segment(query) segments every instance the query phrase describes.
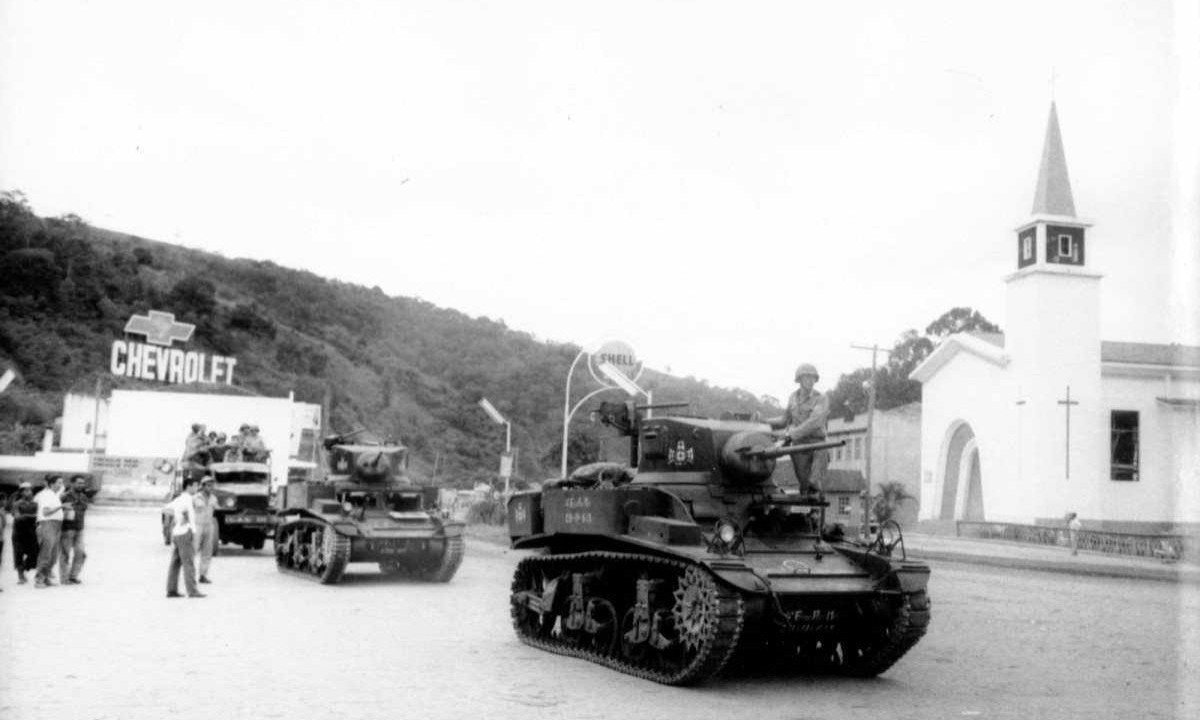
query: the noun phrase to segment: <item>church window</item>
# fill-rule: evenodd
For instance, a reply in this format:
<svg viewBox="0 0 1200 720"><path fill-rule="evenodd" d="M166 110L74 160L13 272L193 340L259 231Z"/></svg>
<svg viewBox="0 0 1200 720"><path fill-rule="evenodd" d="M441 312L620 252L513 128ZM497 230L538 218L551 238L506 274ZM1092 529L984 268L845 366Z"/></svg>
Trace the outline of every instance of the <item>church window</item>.
<svg viewBox="0 0 1200 720"><path fill-rule="evenodd" d="M1033 238L1031 235L1022 236L1022 260L1028 260L1032 259L1033 249Z"/></svg>
<svg viewBox="0 0 1200 720"><path fill-rule="evenodd" d="M862 460L863 443L862 438L854 438L854 460Z"/></svg>
<svg viewBox="0 0 1200 720"><path fill-rule="evenodd" d="M1073 260L1076 258L1074 238L1068 234L1061 234L1057 236L1058 246L1058 252L1057 254L1060 259L1069 259Z"/></svg>
<svg viewBox="0 0 1200 720"><path fill-rule="evenodd" d="M1135 411L1125 411L1113 410L1111 414L1110 452L1111 480L1134 481L1139 480L1139 413Z"/></svg>
<svg viewBox="0 0 1200 720"><path fill-rule="evenodd" d="M851 514L851 497L844 495L838 496L838 513L842 515L847 515Z"/></svg>

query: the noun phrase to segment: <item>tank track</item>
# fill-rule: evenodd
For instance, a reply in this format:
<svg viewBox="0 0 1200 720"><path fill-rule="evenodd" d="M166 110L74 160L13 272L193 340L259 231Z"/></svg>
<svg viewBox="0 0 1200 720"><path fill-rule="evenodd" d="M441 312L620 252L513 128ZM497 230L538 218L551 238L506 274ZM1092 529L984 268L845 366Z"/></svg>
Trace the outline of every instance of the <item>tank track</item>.
<svg viewBox="0 0 1200 720"><path fill-rule="evenodd" d="M277 569L281 572L326 584L335 584L340 581L349 562L351 550L350 539L335 532L327 524L317 520L299 519L278 527L274 548Z"/></svg>
<svg viewBox="0 0 1200 720"><path fill-rule="evenodd" d="M721 584L708 570L697 564L658 556L597 551L574 554L534 556L522 560L517 567L512 585L511 612L514 628L519 639L530 646L565 656L582 658L627 674L668 685L689 685L703 682L721 671L737 649L745 621L745 605L737 592ZM676 589L672 594L676 610L683 606L682 618L696 626L683 634L677 628L675 645L685 661L678 667L657 667L653 657L633 658L624 651L622 631L632 588L611 588L610 596L618 601L601 596L593 598L600 605L607 601L617 628L613 641L608 647L590 646L564 629L564 616L555 613L555 607L533 609L540 586L534 577L555 578L556 587L565 576L615 569L630 577L645 577L652 569L657 576L668 572L676 578Z"/></svg>
<svg viewBox="0 0 1200 720"><path fill-rule="evenodd" d="M436 559L420 559L406 562L402 561L381 561L378 566L384 575L405 577L428 582L449 582L456 573L461 563L465 548L462 536L446 537L444 552Z"/></svg>
<svg viewBox="0 0 1200 720"><path fill-rule="evenodd" d="M930 621L930 602L925 590L899 595L894 603L883 596L869 603L873 614L814 623L812 617L804 618L798 628L796 621L779 620L779 634L783 639L776 644L774 656L777 660L792 661L802 668L826 673L862 678L874 677L886 671L923 637Z"/></svg>

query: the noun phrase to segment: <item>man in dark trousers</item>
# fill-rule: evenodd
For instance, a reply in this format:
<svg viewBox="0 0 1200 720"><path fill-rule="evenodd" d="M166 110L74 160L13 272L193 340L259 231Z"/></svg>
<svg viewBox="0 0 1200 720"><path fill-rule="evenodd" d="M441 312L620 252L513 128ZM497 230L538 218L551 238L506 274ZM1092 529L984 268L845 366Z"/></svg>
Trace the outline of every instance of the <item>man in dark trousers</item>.
<svg viewBox="0 0 1200 720"><path fill-rule="evenodd" d="M172 533L173 549L167 577L166 597L170 598L181 597L178 591L178 581L181 568L182 569L188 597L199 598L205 597L197 588L194 558L196 529L193 496L196 483L195 479L184 476L182 493L166 506L173 518Z"/></svg>
<svg viewBox="0 0 1200 720"><path fill-rule="evenodd" d="M12 503L11 511L13 516L12 543L13 547L14 565L18 574L18 584L27 583L26 572L34 570L37 566L38 546L36 525L37 513L37 503L33 500L32 483L22 481L19 486L19 493Z"/></svg>
<svg viewBox="0 0 1200 720"><path fill-rule="evenodd" d="M60 581L64 584L80 584L79 575L87 555L84 548L84 519L90 500L86 493L87 479L78 475L72 478L71 486L67 489L62 498L64 513L60 551Z"/></svg>

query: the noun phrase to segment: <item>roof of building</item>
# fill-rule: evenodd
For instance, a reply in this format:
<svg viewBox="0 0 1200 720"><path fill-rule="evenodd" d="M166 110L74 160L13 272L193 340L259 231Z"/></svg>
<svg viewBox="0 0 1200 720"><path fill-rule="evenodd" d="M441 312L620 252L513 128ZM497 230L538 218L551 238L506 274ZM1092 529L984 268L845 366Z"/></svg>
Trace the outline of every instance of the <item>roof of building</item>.
<svg viewBox="0 0 1200 720"><path fill-rule="evenodd" d="M909 377L920 382L925 382L957 355L964 352L980 358L993 365L1004 368L1010 360L1001 346L970 333L957 333L949 336L940 342L926 359L910 372Z"/></svg>
<svg viewBox="0 0 1200 720"><path fill-rule="evenodd" d="M1032 213L1036 215L1055 215L1075 218L1075 209L1055 103L1052 101L1046 131L1042 157L1038 175Z"/></svg>
<svg viewBox="0 0 1200 720"><path fill-rule="evenodd" d="M1101 362L1190 367L1200 367L1200 347L1176 344L1161 344L1145 343L1101 341Z"/></svg>
<svg viewBox="0 0 1200 720"><path fill-rule="evenodd" d="M847 469L827 469L822 484L822 490L827 493L834 492L860 492L867 488L866 479L860 471Z"/></svg>

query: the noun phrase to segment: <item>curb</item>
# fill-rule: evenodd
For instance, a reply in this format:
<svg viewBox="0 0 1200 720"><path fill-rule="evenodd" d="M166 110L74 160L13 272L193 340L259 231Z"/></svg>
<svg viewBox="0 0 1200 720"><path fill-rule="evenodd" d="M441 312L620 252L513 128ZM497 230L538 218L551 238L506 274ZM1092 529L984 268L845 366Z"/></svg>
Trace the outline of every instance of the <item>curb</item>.
<svg viewBox="0 0 1200 720"><path fill-rule="evenodd" d="M908 553L912 558L1013 569L1041 571L1082 576L1136 579L1175 583L1200 583L1200 574L1186 572L1178 566L1142 567L1123 565L1100 565L1067 561L1054 561L992 556L954 552L913 550Z"/></svg>

